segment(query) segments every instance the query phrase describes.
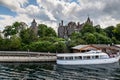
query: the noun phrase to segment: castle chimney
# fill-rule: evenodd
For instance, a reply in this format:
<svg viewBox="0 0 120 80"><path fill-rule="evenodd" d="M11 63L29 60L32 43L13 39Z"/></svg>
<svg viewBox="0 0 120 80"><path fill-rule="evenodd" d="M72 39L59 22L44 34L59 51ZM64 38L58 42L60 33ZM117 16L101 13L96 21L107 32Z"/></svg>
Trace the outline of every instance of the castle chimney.
<svg viewBox="0 0 120 80"><path fill-rule="evenodd" d="M80 26L80 23L78 21L78 26Z"/></svg>
<svg viewBox="0 0 120 80"><path fill-rule="evenodd" d="M63 27L63 20L61 20L61 24Z"/></svg>

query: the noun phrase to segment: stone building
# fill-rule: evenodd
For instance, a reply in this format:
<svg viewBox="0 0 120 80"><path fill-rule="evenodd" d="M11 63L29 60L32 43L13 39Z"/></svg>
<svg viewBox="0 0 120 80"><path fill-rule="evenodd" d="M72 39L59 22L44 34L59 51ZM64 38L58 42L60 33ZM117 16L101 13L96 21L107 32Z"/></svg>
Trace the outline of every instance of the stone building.
<svg viewBox="0 0 120 80"><path fill-rule="evenodd" d="M86 22L81 24L78 22L77 24L74 22L70 22L66 25L64 27L63 22L62 20L60 24L59 22L58 32L58 36L62 38L67 38L74 32L79 32L81 30L85 23L88 24L93 25L93 23L90 19L89 17L88 17Z"/></svg>
<svg viewBox="0 0 120 80"><path fill-rule="evenodd" d="M30 26L31 29L34 33L36 36L38 33L38 29L37 22L35 20L34 18L31 24L31 28Z"/></svg>

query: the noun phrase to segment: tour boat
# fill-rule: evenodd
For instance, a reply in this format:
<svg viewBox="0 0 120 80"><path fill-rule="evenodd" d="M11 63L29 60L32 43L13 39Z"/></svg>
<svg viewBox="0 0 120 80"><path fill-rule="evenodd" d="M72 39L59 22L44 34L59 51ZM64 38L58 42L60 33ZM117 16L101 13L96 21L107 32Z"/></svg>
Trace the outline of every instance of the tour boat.
<svg viewBox="0 0 120 80"><path fill-rule="evenodd" d="M104 64L118 62L120 58L120 55L118 51L116 54L110 54L103 52L99 50L92 50L87 52L81 53L71 53L57 54L57 64L60 65L81 65L96 64Z"/></svg>

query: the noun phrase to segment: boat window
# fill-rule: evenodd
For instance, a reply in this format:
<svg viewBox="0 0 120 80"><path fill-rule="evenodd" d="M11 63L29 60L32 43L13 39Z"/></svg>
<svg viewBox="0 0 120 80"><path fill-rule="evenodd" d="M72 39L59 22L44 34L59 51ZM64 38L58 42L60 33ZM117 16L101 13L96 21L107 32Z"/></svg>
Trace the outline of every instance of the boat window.
<svg viewBox="0 0 120 80"><path fill-rule="evenodd" d="M75 59L82 59L82 56L75 56Z"/></svg>
<svg viewBox="0 0 120 80"><path fill-rule="evenodd" d="M95 56L92 56L92 59L95 59Z"/></svg>
<svg viewBox="0 0 120 80"><path fill-rule="evenodd" d="M96 54L95 59L98 59L100 57L97 55Z"/></svg>
<svg viewBox="0 0 120 80"><path fill-rule="evenodd" d="M66 60L73 60L73 57L65 57Z"/></svg>
<svg viewBox="0 0 120 80"><path fill-rule="evenodd" d="M82 58L86 59L90 59L90 56L85 56Z"/></svg>
<svg viewBox="0 0 120 80"><path fill-rule="evenodd" d="M87 59L90 59L90 56L87 56Z"/></svg>
<svg viewBox="0 0 120 80"><path fill-rule="evenodd" d="M64 57L57 57L58 60L64 60Z"/></svg>
<svg viewBox="0 0 120 80"><path fill-rule="evenodd" d="M103 58L103 55L100 55L99 58Z"/></svg>
<svg viewBox="0 0 120 80"><path fill-rule="evenodd" d="M87 59L87 56L84 56L83 59Z"/></svg>
<svg viewBox="0 0 120 80"><path fill-rule="evenodd" d="M108 56L104 55L100 55L99 57L103 59L104 58L108 58Z"/></svg>

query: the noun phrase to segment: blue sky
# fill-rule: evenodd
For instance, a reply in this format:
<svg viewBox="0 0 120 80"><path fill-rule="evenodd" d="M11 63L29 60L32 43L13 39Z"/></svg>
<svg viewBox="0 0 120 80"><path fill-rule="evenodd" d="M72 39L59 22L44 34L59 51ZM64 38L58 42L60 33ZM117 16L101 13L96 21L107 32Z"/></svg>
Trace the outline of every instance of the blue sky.
<svg viewBox="0 0 120 80"><path fill-rule="evenodd" d="M15 16L17 15L16 12L13 12L8 8L0 5L0 14L4 15L8 15Z"/></svg>
<svg viewBox="0 0 120 80"><path fill-rule="evenodd" d="M10 25L16 21L23 22L24 22L30 26L30 24L34 17L36 19L37 23L42 24L40 23L46 24L51 27L57 30L59 22L62 20L64 20L64 25L68 25L66 24L71 21L78 22L82 23L85 22L88 16L89 14L89 16L94 23L94 25L100 24L102 28L103 27L104 28L111 25L115 25L119 23L120 23L120 15L119 17L120 9L120 0L4 0L0 0L0 30L3 30L5 26ZM107 2L109 1L109 3Z"/></svg>
<svg viewBox="0 0 120 80"><path fill-rule="evenodd" d="M18 14L7 7L3 5L0 5L0 14L5 15L9 15L14 17ZM36 0L29 0L29 2L24 6L33 5L37 5L37 4Z"/></svg>

